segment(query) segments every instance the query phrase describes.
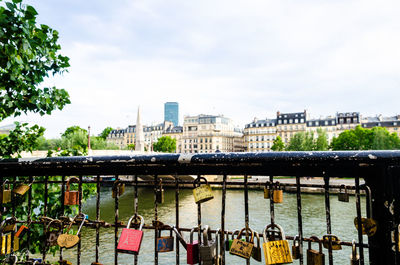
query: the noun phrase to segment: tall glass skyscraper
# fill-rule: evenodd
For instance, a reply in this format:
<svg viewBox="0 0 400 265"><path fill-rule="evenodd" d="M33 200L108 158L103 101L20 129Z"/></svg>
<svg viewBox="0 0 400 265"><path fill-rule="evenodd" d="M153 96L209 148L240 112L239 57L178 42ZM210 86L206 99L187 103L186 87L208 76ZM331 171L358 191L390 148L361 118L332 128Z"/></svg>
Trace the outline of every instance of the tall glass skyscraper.
<svg viewBox="0 0 400 265"><path fill-rule="evenodd" d="M178 102L166 102L164 105L164 121L169 121L173 122L174 126L178 126L179 124L179 106Z"/></svg>

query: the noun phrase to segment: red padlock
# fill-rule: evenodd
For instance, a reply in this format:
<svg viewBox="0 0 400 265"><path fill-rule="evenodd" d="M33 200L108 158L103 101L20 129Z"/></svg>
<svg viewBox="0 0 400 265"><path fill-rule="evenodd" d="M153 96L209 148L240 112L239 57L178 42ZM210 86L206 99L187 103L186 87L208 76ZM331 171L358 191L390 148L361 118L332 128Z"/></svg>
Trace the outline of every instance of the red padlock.
<svg viewBox="0 0 400 265"><path fill-rule="evenodd" d="M188 244L187 242L187 264L195 264L199 263L199 245L197 240L193 241L193 234L196 228L193 228L190 233L190 240Z"/></svg>
<svg viewBox="0 0 400 265"><path fill-rule="evenodd" d="M67 186L66 190L64 194L64 205L78 205L79 203L79 191L70 191L70 183L73 182L79 183L79 179L75 177L73 177L69 179L66 184Z"/></svg>
<svg viewBox="0 0 400 265"><path fill-rule="evenodd" d="M123 253L133 254L137 255L139 253L142 240L143 236L143 233L142 228L144 224L144 220L142 216L138 215L136 216L140 219L140 223L139 230L131 229L129 228L131 224L133 219L135 219L135 216L132 216L129 220L126 228L123 229L120 236L117 248L117 251Z"/></svg>

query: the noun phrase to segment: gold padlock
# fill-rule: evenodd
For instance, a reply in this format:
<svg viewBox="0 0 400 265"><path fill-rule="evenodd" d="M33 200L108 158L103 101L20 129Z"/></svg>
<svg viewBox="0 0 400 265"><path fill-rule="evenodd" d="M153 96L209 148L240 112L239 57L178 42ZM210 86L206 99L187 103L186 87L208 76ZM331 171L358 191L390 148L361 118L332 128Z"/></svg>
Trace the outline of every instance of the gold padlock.
<svg viewBox="0 0 400 265"><path fill-rule="evenodd" d="M74 183L79 183L79 179L75 177L73 177L69 179L68 180L66 184L66 190L64 194L64 205L78 205L79 203L79 192L78 190L70 191L70 183L76 182Z"/></svg>
<svg viewBox="0 0 400 265"><path fill-rule="evenodd" d="M254 245L254 231L249 228L243 228L239 233L239 235L233 241L231 248L230 247L229 253L235 255L248 259L251 257ZM242 241L241 238L243 231L248 232L251 234L250 240L248 241Z"/></svg>
<svg viewBox="0 0 400 265"><path fill-rule="evenodd" d="M7 225L7 222L11 222L9 221L14 219L9 217L2 221L1 226L0 224L1 237L0 254L3 255L10 254L11 252L11 246L12 240L13 242L13 251L18 251L19 249L19 238L14 236L13 240L12 239L12 232L10 231L6 233L5 234L4 229ZM16 232L15 229L14 232Z"/></svg>
<svg viewBox="0 0 400 265"><path fill-rule="evenodd" d="M11 190L8 183L7 184L8 180L5 180L0 191L0 196L3 204L7 203L11 201Z"/></svg>
<svg viewBox="0 0 400 265"><path fill-rule="evenodd" d="M14 188L12 192L21 196L23 196L30 188L32 184L31 182L29 185L28 185L24 183L20 183L19 185Z"/></svg>
<svg viewBox="0 0 400 265"><path fill-rule="evenodd" d="M202 203L210 200L214 198L213 193L211 187L208 183L206 178L202 177L199 177L195 179L193 183L194 187L193 193L194 197L196 203ZM201 180L205 180L205 184L201 185ZM196 187L197 183L200 186Z"/></svg>
<svg viewBox="0 0 400 265"><path fill-rule="evenodd" d="M119 182L121 181L117 180L116 180L113 185L112 190L112 198L116 198L117 190L118 189L119 193L118 191L118 196L121 196L125 191L125 184Z"/></svg>
<svg viewBox="0 0 400 265"><path fill-rule="evenodd" d="M331 248L333 250L340 250L342 249L341 242L337 236L336 235L328 234L323 236L323 244L324 248L329 249L329 245L331 245ZM330 243L331 241L331 244Z"/></svg>
<svg viewBox="0 0 400 265"><path fill-rule="evenodd" d="M78 214L73 220L70 224L66 232L58 236L57 241L57 243L61 248L64 247L67 249L74 247L80 240L79 234L82 227L85 221L85 215L83 214ZM80 218L82 218L82 222L78 230L76 235L68 234L68 233L72 226L75 221L76 220Z"/></svg>
<svg viewBox="0 0 400 265"><path fill-rule="evenodd" d="M308 241L307 258L307 265L325 265L325 256L322 251L322 244L318 237L314 236L311 236L310 239L309 243ZM311 243L314 242L318 242L319 246L319 251L312 249L311 248Z"/></svg>
<svg viewBox="0 0 400 265"><path fill-rule="evenodd" d="M269 224L264 228L263 233L263 237L264 241L263 246L264 254L266 265L274 264L291 263L293 262L289 247L289 243L286 239L284 232L281 226L277 224ZM278 240L275 240L275 233L278 233ZM270 235L272 235L273 239L271 242L269 239ZM276 227L278 230L277 232L275 229Z"/></svg>
<svg viewBox="0 0 400 265"><path fill-rule="evenodd" d="M283 201L283 191L281 187L279 182L276 182L274 186L273 195L273 202L276 203L282 203Z"/></svg>
<svg viewBox="0 0 400 265"><path fill-rule="evenodd" d="M271 197L270 190L271 192L271 183L268 181L266 181L264 188L264 199L270 199Z"/></svg>
<svg viewBox="0 0 400 265"><path fill-rule="evenodd" d="M369 203L369 207L367 207L367 218L361 218L362 234L367 236L370 237L374 236L377 231L378 227L378 225L377 221L373 219L372 202L372 196L371 191L369 187L365 185L366 193L366 199ZM357 230L359 229L358 226L358 219L356 216L354 219L354 224Z"/></svg>

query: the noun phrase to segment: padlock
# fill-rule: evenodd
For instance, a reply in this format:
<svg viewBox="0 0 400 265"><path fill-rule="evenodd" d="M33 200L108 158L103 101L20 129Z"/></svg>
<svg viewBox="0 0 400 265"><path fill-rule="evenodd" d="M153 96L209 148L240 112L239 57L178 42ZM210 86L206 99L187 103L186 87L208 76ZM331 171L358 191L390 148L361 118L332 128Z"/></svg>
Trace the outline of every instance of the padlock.
<svg viewBox="0 0 400 265"><path fill-rule="evenodd" d="M174 250L174 238L172 235L172 229L170 230L170 234L171 235L162 237L161 234L161 229L157 231L159 232L157 239L157 251L160 252L170 252Z"/></svg>
<svg viewBox="0 0 400 265"><path fill-rule="evenodd" d="M123 194L125 191L125 185L124 183L120 183L120 181L118 180L116 180L113 185L112 190L112 198L116 198L117 190L118 188L118 196L124 195Z"/></svg>
<svg viewBox="0 0 400 265"><path fill-rule="evenodd" d="M254 259L259 262L263 261L262 260L262 256L261 245L260 238L259 234L255 231L254 230L254 235L257 240L257 246L255 245L253 246L252 257Z"/></svg>
<svg viewBox="0 0 400 265"><path fill-rule="evenodd" d="M216 230L216 257L214 263L216 265L222 265L222 255L221 253L223 250L221 245L221 252L219 249L219 245L221 241L220 239L222 235L222 231L220 228Z"/></svg>
<svg viewBox="0 0 400 265"><path fill-rule="evenodd" d="M352 253L350 257L350 265L359 265L360 263L360 259L358 254L357 253L356 242L353 238L352 243Z"/></svg>
<svg viewBox="0 0 400 265"><path fill-rule="evenodd" d="M264 199L270 199L271 197L271 193L270 195L271 189L271 183L268 181L265 182L264 191Z"/></svg>
<svg viewBox="0 0 400 265"><path fill-rule="evenodd" d="M263 246L264 254L266 265L274 264L289 263L293 262L289 247L289 243L286 239L284 232L281 226L277 224L269 224L264 228L263 233L263 237L264 241ZM279 240L275 240L270 241L268 238L271 232L273 234L278 233ZM279 231L274 231L276 227Z"/></svg>
<svg viewBox="0 0 400 265"><path fill-rule="evenodd" d="M8 183L7 184L8 180L5 180L0 191L0 196L3 204L7 203L11 201L11 190Z"/></svg>
<svg viewBox="0 0 400 265"><path fill-rule="evenodd" d="M15 231L16 227L16 218L14 217L8 217L3 221L5 222L4 225L1 230L3 233L7 233L10 232Z"/></svg>
<svg viewBox="0 0 400 265"><path fill-rule="evenodd" d="M19 249L19 238L14 235L14 239L12 240L12 235L12 231L5 232L4 229L7 225L8 222L13 222L14 218L9 217L2 221L0 225L1 238L0 253L2 255L10 254L11 252L11 244L12 242L13 241L13 251L18 251ZM15 229L14 232L16 232Z"/></svg>
<svg viewBox="0 0 400 265"><path fill-rule="evenodd" d="M361 218L362 232L363 235L368 235L366 236L370 237L374 236L377 231L378 227L378 225L377 221L373 219L372 204L372 195L371 190L369 187L365 185L366 193L366 199L369 203L369 207L367 207L367 218ZM357 230L358 230L358 219L356 216L354 219L354 224Z"/></svg>
<svg viewBox="0 0 400 265"><path fill-rule="evenodd" d="M239 233L239 234L236 239L234 239L231 247L229 251L230 254L239 256L243 258L248 259L251 257L253 248L254 246L254 233L251 229L247 228L243 228ZM242 235L243 231L248 232L249 232L251 236L249 240L244 241L240 240Z"/></svg>
<svg viewBox="0 0 400 265"><path fill-rule="evenodd" d="M57 239L57 243L61 248L64 247L67 249L71 248L78 244L78 243L80 240L79 234L82 227L86 220L85 219L85 215L83 214L78 214L73 220L70 224L66 232L59 235ZM68 233L76 219L82 219L82 221L76 235L68 234Z"/></svg>
<svg viewBox="0 0 400 265"><path fill-rule="evenodd" d="M64 195L64 205L78 205L79 203L79 192L78 190L70 191L70 183L79 183L79 179L75 177L69 178L66 184L67 187L65 192Z"/></svg>
<svg viewBox="0 0 400 265"><path fill-rule="evenodd" d="M207 224L204 228L203 233L203 241L199 248L200 257L203 262L204 265L213 265L214 261L216 257L216 243L217 243L215 239L213 240L211 235L211 231L208 225Z"/></svg>
<svg viewBox="0 0 400 265"><path fill-rule="evenodd" d="M182 235L175 226L172 226L172 229L175 233L178 239L185 249L186 251L187 247L187 244Z"/></svg>
<svg viewBox="0 0 400 265"><path fill-rule="evenodd" d="M29 223L25 226L26 225L21 225L20 227L15 234L15 236L19 238L20 240L29 230L29 226L30 228L31 221L29 221Z"/></svg>
<svg viewBox="0 0 400 265"><path fill-rule="evenodd" d="M236 236L238 235L240 231L238 230L236 230L232 232L231 239L229 239L229 235L227 232L227 236L225 242L225 251L229 251L235 237L236 234Z"/></svg>
<svg viewBox="0 0 400 265"><path fill-rule="evenodd" d="M195 264L199 263L199 244L197 240L194 241L193 238L193 234L196 229L197 228L192 228L190 232L190 239L188 244L187 242L187 264Z"/></svg>
<svg viewBox="0 0 400 265"><path fill-rule="evenodd" d="M164 203L164 190L162 186L162 182L160 179L159 185L156 190L155 197L156 197L156 201L159 205L160 204Z"/></svg>
<svg viewBox="0 0 400 265"><path fill-rule="evenodd" d="M347 186L346 186L343 184L342 184L339 189L338 198L339 201L344 202L349 202L349 195L347 191Z"/></svg>
<svg viewBox="0 0 400 265"><path fill-rule="evenodd" d="M58 237L61 235L63 227L63 223L60 220L54 219L50 221L46 227L46 242L47 246L51 247L52 246L56 246L57 244ZM53 229L53 230L50 228L56 228L55 230Z"/></svg>
<svg viewBox="0 0 400 265"><path fill-rule="evenodd" d="M139 253L141 244L143 237L143 233L142 229L144 224L144 220L142 216L138 215L133 215L129 220L126 228L123 229L120 236L117 248L117 251L121 253L135 254L136 255ZM140 223L139 230L131 229L129 228L134 218L136 222L136 218L140 218Z"/></svg>
<svg viewBox="0 0 400 265"><path fill-rule="evenodd" d="M310 239L309 243L308 241L307 258L307 265L325 265L325 256L322 251L322 243L320 239L319 241L319 238L315 236L311 236ZM319 245L319 251L311 249L311 243L313 242L317 242Z"/></svg>
<svg viewBox="0 0 400 265"><path fill-rule="evenodd" d="M281 187L279 182L276 182L274 186L273 195L273 202L276 203L282 203L283 201L283 191Z"/></svg>
<svg viewBox="0 0 400 265"><path fill-rule="evenodd" d="M210 200L214 198L213 193L211 187L208 183L206 178L202 177L199 177L195 179L193 183L194 187L193 193L195 202L199 204ZM201 185L201 180L205 180L205 184ZM198 184L198 187L195 186Z"/></svg>
<svg viewBox="0 0 400 265"><path fill-rule="evenodd" d="M299 235L296 235L293 240L292 253L292 258L296 260L296 259L300 259L301 254L300 251L300 239Z"/></svg>
<svg viewBox="0 0 400 265"><path fill-rule="evenodd" d="M19 185L14 188L12 192L21 196L23 196L30 188L32 184L31 182L29 185L28 185L24 183L20 183Z"/></svg>
<svg viewBox="0 0 400 265"><path fill-rule="evenodd" d="M337 236L332 234L328 234L323 236L323 244L324 248L329 249L330 241L331 243L331 249L334 250L340 250L342 249L341 242Z"/></svg>

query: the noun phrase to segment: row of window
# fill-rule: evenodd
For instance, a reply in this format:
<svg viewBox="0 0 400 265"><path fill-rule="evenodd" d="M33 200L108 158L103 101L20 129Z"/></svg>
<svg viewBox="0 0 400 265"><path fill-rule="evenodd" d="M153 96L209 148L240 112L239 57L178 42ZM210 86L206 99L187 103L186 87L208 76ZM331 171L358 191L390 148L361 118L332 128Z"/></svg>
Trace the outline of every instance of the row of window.
<svg viewBox="0 0 400 265"><path fill-rule="evenodd" d="M290 123L288 124L297 123L304 123L304 118L300 118L302 119L290 119L278 120L278 124L283 124L281 123L285 124Z"/></svg>

